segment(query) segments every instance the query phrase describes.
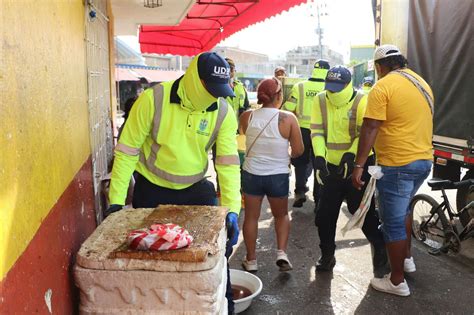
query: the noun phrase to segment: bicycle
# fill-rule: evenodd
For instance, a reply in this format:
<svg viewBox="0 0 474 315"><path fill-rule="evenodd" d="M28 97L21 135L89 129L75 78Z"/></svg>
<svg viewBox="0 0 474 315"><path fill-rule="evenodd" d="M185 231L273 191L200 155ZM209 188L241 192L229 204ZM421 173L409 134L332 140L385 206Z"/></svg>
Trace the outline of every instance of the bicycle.
<svg viewBox="0 0 474 315"><path fill-rule="evenodd" d="M449 180L432 179L427 182L433 191L441 190L443 202L440 204L430 196L425 194L418 194L413 197L410 203L410 207L413 217L412 234L414 238L430 247L430 253L436 255L449 252L450 251L456 254L460 252L462 241L474 236L474 179L470 179L457 182L453 182ZM470 187L469 192L470 199L463 208L454 212L446 194L445 190L450 189L458 189L466 186Z"/></svg>

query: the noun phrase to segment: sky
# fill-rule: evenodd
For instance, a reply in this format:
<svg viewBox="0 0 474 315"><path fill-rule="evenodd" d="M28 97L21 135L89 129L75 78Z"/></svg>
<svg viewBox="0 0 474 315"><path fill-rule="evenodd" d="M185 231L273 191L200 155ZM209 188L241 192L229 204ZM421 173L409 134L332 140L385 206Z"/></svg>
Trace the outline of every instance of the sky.
<svg viewBox="0 0 474 315"><path fill-rule="evenodd" d="M267 54L272 58L284 57L285 52L299 46L318 45L317 26L317 3L322 4L320 24L323 29L323 39L322 43L348 57L350 45L374 44L374 28L371 7L371 0L334 0L320 1L316 0L293 8L277 16L243 30L223 41L220 45L236 47L243 49Z"/></svg>
<svg viewBox="0 0 474 315"><path fill-rule="evenodd" d="M233 35L218 45L224 46L237 47L245 50L267 54L272 59L283 59L287 51L300 46L318 45L318 37L316 32L317 24L317 4L321 6L322 15L320 20L321 26L324 30L323 44L344 55L345 62L349 61L350 45L357 45L374 44L374 27L371 6L371 0L309 0L308 3L295 7L281 14L249 27ZM121 36L121 38L138 51L139 47L137 38L133 36Z"/></svg>

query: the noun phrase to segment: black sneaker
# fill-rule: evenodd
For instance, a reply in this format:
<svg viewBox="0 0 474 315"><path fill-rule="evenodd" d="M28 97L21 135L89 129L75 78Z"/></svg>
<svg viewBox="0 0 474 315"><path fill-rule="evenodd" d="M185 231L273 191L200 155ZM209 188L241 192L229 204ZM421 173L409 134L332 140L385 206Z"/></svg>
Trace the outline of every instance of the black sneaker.
<svg viewBox="0 0 474 315"><path fill-rule="evenodd" d="M336 260L334 255L324 255L320 257L316 265L316 270L319 271L332 271L336 263Z"/></svg>
<svg viewBox="0 0 474 315"><path fill-rule="evenodd" d="M293 206L293 207L297 208L301 208L306 200L304 199L298 199L294 201Z"/></svg>
<svg viewBox="0 0 474 315"><path fill-rule="evenodd" d="M293 207L297 208L301 208L306 200L307 200L305 195L302 195L296 194L294 204L293 202Z"/></svg>

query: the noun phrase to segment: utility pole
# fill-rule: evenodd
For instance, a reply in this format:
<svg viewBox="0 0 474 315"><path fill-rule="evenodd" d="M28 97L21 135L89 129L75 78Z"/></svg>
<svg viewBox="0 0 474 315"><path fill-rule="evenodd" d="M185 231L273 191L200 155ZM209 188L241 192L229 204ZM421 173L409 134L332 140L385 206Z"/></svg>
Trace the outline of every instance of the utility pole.
<svg viewBox="0 0 474 315"><path fill-rule="evenodd" d="M318 3L317 6L317 23L318 35L319 43L320 59L323 59L322 42L322 32L320 22L320 18L321 14L320 9L320 3Z"/></svg>

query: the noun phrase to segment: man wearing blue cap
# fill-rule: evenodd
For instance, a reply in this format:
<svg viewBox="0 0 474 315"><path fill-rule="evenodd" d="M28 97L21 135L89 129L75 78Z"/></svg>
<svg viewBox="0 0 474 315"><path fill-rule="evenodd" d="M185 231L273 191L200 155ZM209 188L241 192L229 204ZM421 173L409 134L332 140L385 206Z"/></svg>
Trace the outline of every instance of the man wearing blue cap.
<svg viewBox="0 0 474 315"><path fill-rule="evenodd" d="M349 212L353 215L358 208L362 199L363 191L358 190L352 186L350 175L354 166L354 159L358 144L360 127L362 123L368 96L353 89L350 70L342 66L335 66L328 71L325 81L325 91L320 93L315 98L311 118L311 134L314 153L315 157L314 162L315 178L321 186L321 193L315 220L320 240L321 257L316 265L316 271L332 271L336 261L334 254L336 248L335 241L336 227L341 205L345 198ZM380 223L375 211L374 201L372 202L365 218L362 230L373 247L373 268L375 277L383 277L386 266L387 259L383 237L378 228ZM367 170L368 166L375 163L372 151L364 170L363 177L367 184L369 176Z"/></svg>
<svg viewBox="0 0 474 315"><path fill-rule="evenodd" d="M227 257L231 255L233 245L237 242L239 233L238 220L241 205L239 156L237 150L236 137L237 123L233 110L223 98L234 95L229 83L230 65L221 57L215 53L206 52L196 56L183 76L176 80L162 83L146 90L142 93L133 106L115 150L115 159L112 174L109 197L111 205L107 211L106 215L121 209L125 202L129 181L134 171L136 180L132 204L134 208L153 208L161 204L194 205L217 205L215 186L205 178L208 165L208 152L215 142L217 150L216 165L221 191L221 205L230 209L226 219L228 238L226 252ZM232 292L228 273L227 291L226 296L228 301L229 313L233 312Z"/></svg>
<svg viewBox="0 0 474 315"><path fill-rule="evenodd" d="M313 160L311 139L310 134L310 129L311 109L313 105L313 99L318 93L324 90L324 80L330 67L329 63L326 60L320 59L315 62L311 76L308 80L302 81L294 85L288 99L284 104L283 108L294 113L297 117L303 139L305 149L303 154L297 158L292 158L291 162L295 169L295 194L293 206L297 208L302 207L304 202L306 202L306 193L309 189L307 186L307 181L313 170L312 164ZM314 180L313 193L313 199L316 206L318 202L320 189L318 183Z"/></svg>

